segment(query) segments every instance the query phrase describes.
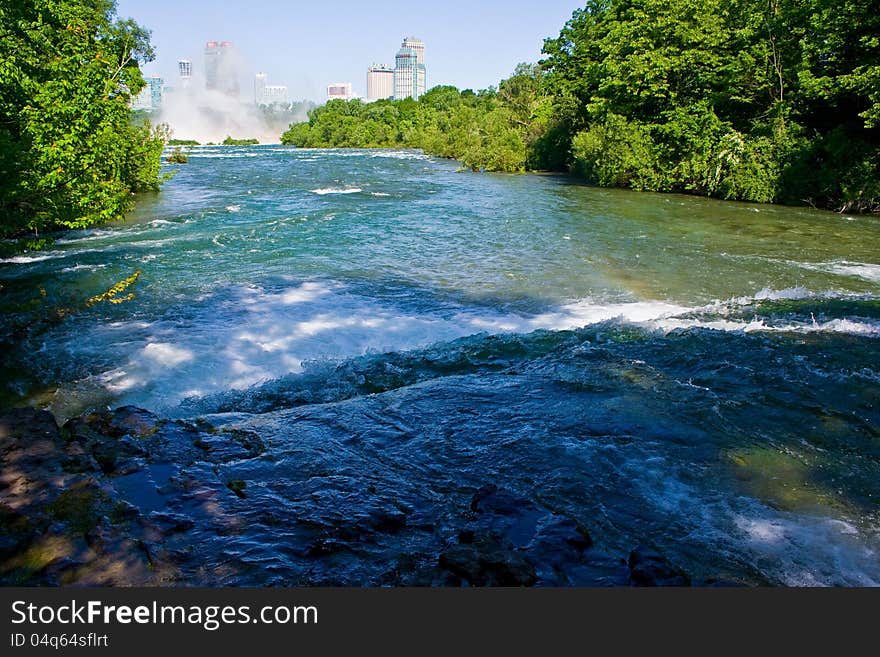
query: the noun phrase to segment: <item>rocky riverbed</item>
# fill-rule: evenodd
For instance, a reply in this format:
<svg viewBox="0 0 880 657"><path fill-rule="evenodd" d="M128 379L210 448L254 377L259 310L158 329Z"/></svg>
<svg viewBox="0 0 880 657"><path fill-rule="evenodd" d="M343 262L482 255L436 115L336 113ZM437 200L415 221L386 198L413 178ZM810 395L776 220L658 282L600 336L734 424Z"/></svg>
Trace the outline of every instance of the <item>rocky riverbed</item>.
<svg viewBox="0 0 880 657"><path fill-rule="evenodd" d="M490 483L457 492L427 505L412 504L413 491L394 491L393 481L353 476L343 460L337 472L302 472L296 483L297 499L290 499L291 481L275 481L273 465L284 459L287 470L297 471L296 452L279 453L272 443L251 430L213 425L207 421L164 420L145 410L130 406L73 418L60 427L51 413L23 407L0 416L0 583L7 585L340 585L527 586L690 585L691 578L650 547L634 545L630 554L610 554L596 547L589 529L540 503ZM302 469L314 468L306 439L302 449Z"/></svg>

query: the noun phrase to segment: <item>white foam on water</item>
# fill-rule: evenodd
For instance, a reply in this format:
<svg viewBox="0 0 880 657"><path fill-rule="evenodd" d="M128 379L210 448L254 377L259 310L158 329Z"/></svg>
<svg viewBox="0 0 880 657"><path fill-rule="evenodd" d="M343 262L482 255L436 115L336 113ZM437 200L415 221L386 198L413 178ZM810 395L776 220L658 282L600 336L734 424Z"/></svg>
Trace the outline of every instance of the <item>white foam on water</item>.
<svg viewBox="0 0 880 657"><path fill-rule="evenodd" d="M701 320L700 315L706 313L714 315L723 314L737 306L751 305L756 300L800 300L819 296L803 288L792 288L778 291L765 288L752 297L744 297L700 307L690 307L659 301L647 301L623 303L599 303L586 299L562 305L558 310L529 317L515 314L461 315L460 320L477 331L526 333L536 330L572 330L607 321L618 321L665 333L678 330L699 328L731 332L822 333L839 333L880 338L880 320L840 318L822 322L813 321L801 323L790 322L775 324L757 316L747 320L717 318Z"/></svg>
<svg viewBox="0 0 880 657"><path fill-rule="evenodd" d="M224 208L229 212L234 213L238 212L242 209L240 205L229 205Z"/></svg>
<svg viewBox="0 0 880 657"><path fill-rule="evenodd" d="M340 188L332 187L330 188L322 188L311 190L310 191L315 194L320 195L348 194L359 193L363 191L360 187L354 187Z"/></svg>
<svg viewBox="0 0 880 657"><path fill-rule="evenodd" d="M194 390L207 394L247 387L302 370L304 361L341 360L362 355L419 348L473 334L474 328L449 318L403 311L370 298L349 294L343 285L330 282L308 281L280 289L266 290L255 285L225 290L220 297L205 299L206 305L193 317L189 309L184 318L167 317L141 327L125 323L96 332L92 339L102 341L101 352L119 353L122 359L113 366L114 374L101 382L106 391L120 395L117 404L134 404L169 413ZM75 336L71 336L71 349L76 350Z"/></svg>
<svg viewBox="0 0 880 657"><path fill-rule="evenodd" d="M0 263L5 264L26 264L38 262L60 258L67 257L69 254L65 252L57 252L44 253L40 255L29 256L23 255L13 256L9 258L0 259Z"/></svg>
<svg viewBox="0 0 880 657"><path fill-rule="evenodd" d="M746 515L740 514L733 516L734 539L742 541L744 549L751 553L756 563L771 564L770 573L788 586L880 586L880 557L876 531L860 529L846 520L829 516L778 512L756 505Z"/></svg>
<svg viewBox="0 0 880 657"><path fill-rule="evenodd" d="M117 231L104 230L100 229L92 229L83 231L75 231L65 237L56 239L55 244L69 244L102 239L117 234Z"/></svg>
<svg viewBox="0 0 880 657"><path fill-rule="evenodd" d="M880 283L880 264L843 261L834 261L822 263L794 263L803 268L844 276L855 277L874 283Z"/></svg>
<svg viewBox="0 0 880 657"><path fill-rule="evenodd" d="M663 331L668 332L678 329L703 328L733 332L772 332L819 333L823 332L838 333L871 337L880 337L880 322L867 320L836 319L821 323L817 322L799 324L791 323L776 325L770 325L758 317L748 321L720 320L705 321L693 319L664 318L655 321L654 326Z"/></svg>
<svg viewBox="0 0 880 657"><path fill-rule="evenodd" d="M558 310L529 317L515 314L478 316L462 315L460 320L481 331L519 332L524 333L540 329L551 330L571 330L610 320L619 320L630 323L639 324L689 312L691 308L659 301L602 304L587 299L562 305Z"/></svg>
<svg viewBox="0 0 880 657"><path fill-rule="evenodd" d="M194 152L196 151L187 153L188 157L212 159L235 159L257 157L262 154L258 152L237 152L229 153L207 152Z"/></svg>
<svg viewBox="0 0 880 657"><path fill-rule="evenodd" d="M379 151L370 153L370 158L386 158L402 160L427 160L432 157L421 152L403 151Z"/></svg>
<svg viewBox="0 0 880 657"><path fill-rule="evenodd" d="M800 300L812 298L816 295L804 287L795 287L778 290L766 287L755 294L754 299L759 301L766 300Z"/></svg>
<svg viewBox="0 0 880 657"><path fill-rule="evenodd" d="M99 269L105 268L109 265L105 264L93 264L91 265L79 265L63 268L65 269L60 270L65 273L80 271L93 271Z"/></svg>
<svg viewBox="0 0 880 657"><path fill-rule="evenodd" d="M206 394L244 388L302 370L304 362L318 360L338 361L370 353L396 352L424 347L480 333L529 333L536 330L569 330L605 322L622 322L659 334L681 329L703 328L734 332L835 332L880 338L880 322L858 318L844 318L798 324L787 320L779 327L759 318L747 320L725 317L723 303L697 309L662 301L602 303L592 299L573 301L539 314L493 312L485 307L467 306L456 312L411 310L375 298L353 293L342 283L318 279L267 290L257 285L230 288L195 299L181 298L187 309L181 317L166 315L141 326L128 323L100 328L92 338L102 353L120 354L111 368L125 372L104 382L106 391L121 395L118 404L136 404L169 414L194 389ZM807 291L760 291L763 298L791 298ZM72 353L82 349L77 336L67 338ZM703 311L713 315L702 320Z"/></svg>

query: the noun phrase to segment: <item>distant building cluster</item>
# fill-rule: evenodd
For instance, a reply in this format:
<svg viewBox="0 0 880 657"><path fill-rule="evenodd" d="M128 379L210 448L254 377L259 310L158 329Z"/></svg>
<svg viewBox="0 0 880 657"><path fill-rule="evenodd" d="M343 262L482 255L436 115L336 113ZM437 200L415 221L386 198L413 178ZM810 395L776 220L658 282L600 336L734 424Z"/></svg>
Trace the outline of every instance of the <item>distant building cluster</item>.
<svg viewBox="0 0 880 657"><path fill-rule="evenodd" d="M334 83L327 86L327 100L349 100L353 98L352 85L350 82L342 82L338 83Z"/></svg>
<svg viewBox="0 0 880 657"><path fill-rule="evenodd" d="M426 92L427 82L424 41L411 36L403 39L402 44L395 57L394 66L372 64L367 71L367 100L419 98ZM204 79L199 78L199 88L220 93L233 99L240 98L240 59L232 42L226 41L207 41L204 50ZM155 74L146 80L147 84L131 102L132 109L149 112L161 111L164 96L180 91L194 93L194 65L190 59L179 59L177 87L165 86L162 78ZM269 84L268 74L259 71L254 77L253 98L254 106L290 105L290 101L287 86ZM353 92L351 82L338 82L327 85L327 100L349 100L356 97Z"/></svg>
<svg viewBox="0 0 880 657"><path fill-rule="evenodd" d="M382 99L399 99L410 98L417 99L425 93L427 84L427 76L424 56L425 46L424 41L411 36L404 38L400 49L396 54L394 67L374 64L367 69L367 93L366 100L371 102ZM327 85L327 100L341 99L347 100L353 97L350 82Z"/></svg>
<svg viewBox="0 0 880 657"><path fill-rule="evenodd" d="M256 74L254 84L254 103L259 106L287 105L289 102L287 85L268 85L268 74L260 72Z"/></svg>
<svg viewBox="0 0 880 657"><path fill-rule="evenodd" d="M132 109L147 112L158 112L162 106L164 92L163 79L156 74L146 79L146 84L136 97L132 100L131 105Z"/></svg>

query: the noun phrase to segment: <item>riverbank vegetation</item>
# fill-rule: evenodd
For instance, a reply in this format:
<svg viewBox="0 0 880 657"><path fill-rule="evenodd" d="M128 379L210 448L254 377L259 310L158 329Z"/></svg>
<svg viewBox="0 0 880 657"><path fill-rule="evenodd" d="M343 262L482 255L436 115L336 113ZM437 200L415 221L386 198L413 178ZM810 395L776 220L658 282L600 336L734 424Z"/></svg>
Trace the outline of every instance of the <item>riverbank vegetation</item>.
<svg viewBox="0 0 880 657"><path fill-rule="evenodd" d="M227 136L222 143L222 145L227 146L242 146L257 145L259 144L259 140L255 138L247 138L237 139L230 136Z"/></svg>
<svg viewBox="0 0 880 657"><path fill-rule="evenodd" d="M0 4L0 237L63 228L85 228L123 215L133 202L132 193L158 188L160 160L165 134L144 122L132 121L129 101L145 84L138 65L154 58L148 32L130 20L117 20L112 0L21 0Z"/></svg>
<svg viewBox="0 0 880 657"><path fill-rule="evenodd" d="M871 4L841 0L592 0L575 12L558 37L545 40L545 58L537 65L522 65L496 88L475 92L436 87L416 101L333 101L310 112L308 123L295 124L281 137L284 143L307 147L410 147L457 159L473 169L514 172L533 169L570 170L595 184L647 190L690 193L728 199L808 205L848 212L880 212L880 14Z"/></svg>

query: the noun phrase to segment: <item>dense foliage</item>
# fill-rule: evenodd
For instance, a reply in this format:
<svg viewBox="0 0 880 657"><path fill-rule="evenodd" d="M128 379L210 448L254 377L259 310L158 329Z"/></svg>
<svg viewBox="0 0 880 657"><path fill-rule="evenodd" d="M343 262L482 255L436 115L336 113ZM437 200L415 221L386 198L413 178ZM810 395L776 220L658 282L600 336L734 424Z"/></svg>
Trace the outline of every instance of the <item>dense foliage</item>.
<svg viewBox="0 0 880 657"><path fill-rule="evenodd" d="M591 0L575 14L557 38L545 42L547 80L556 95L573 97L572 164L599 184L695 193L734 199L809 203L842 209L875 210L880 206L880 14L872 3L849 0Z"/></svg>
<svg viewBox="0 0 880 657"><path fill-rule="evenodd" d="M255 138L243 138L239 139L228 136L223 140L222 145L227 146L244 146L255 145L259 144L259 140Z"/></svg>
<svg viewBox="0 0 880 657"><path fill-rule="evenodd" d="M880 11L870 2L855 0L588 0L555 38L544 41L545 59L537 66L522 66L496 89L475 93L439 86L416 101L332 102L311 112L307 123L293 125L283 136L284 143L313 147L411 147L458 159L473 168L503 171L570 168L597 184L647 190L674 191L762 202L804 203L847 211L880 211Z"/></svg>
<svg viewBox="0 0 880 657"><path fill-rule="evenodd" d="M367 104L358 100L348 101L334 100L309 112L309 122L292 125L282 137L282 143L305 147L397 147L420 148L431 154L457 158L472 168L500 171L523 171L530 166L529 155L540 132L537 119L543 107L549 107L549 97L542 88L537 67L521 65L510 79L501 83L498 90L491 89L475 93L469 90L461 92L454 87L442 86L431 89L418 100L382 100Z"/></svg>
<svg viewBox="0 0 880 657"><path fill-rule="evenodd" d="M57 227L82 228L121 216L130 207L133 192L157 188L163 138L146 123L132 121L128 100L145 85L138 64L153 58L148 33L130 20L116 20L112 0L17 0L0 4L0 236Z"/></svg>

